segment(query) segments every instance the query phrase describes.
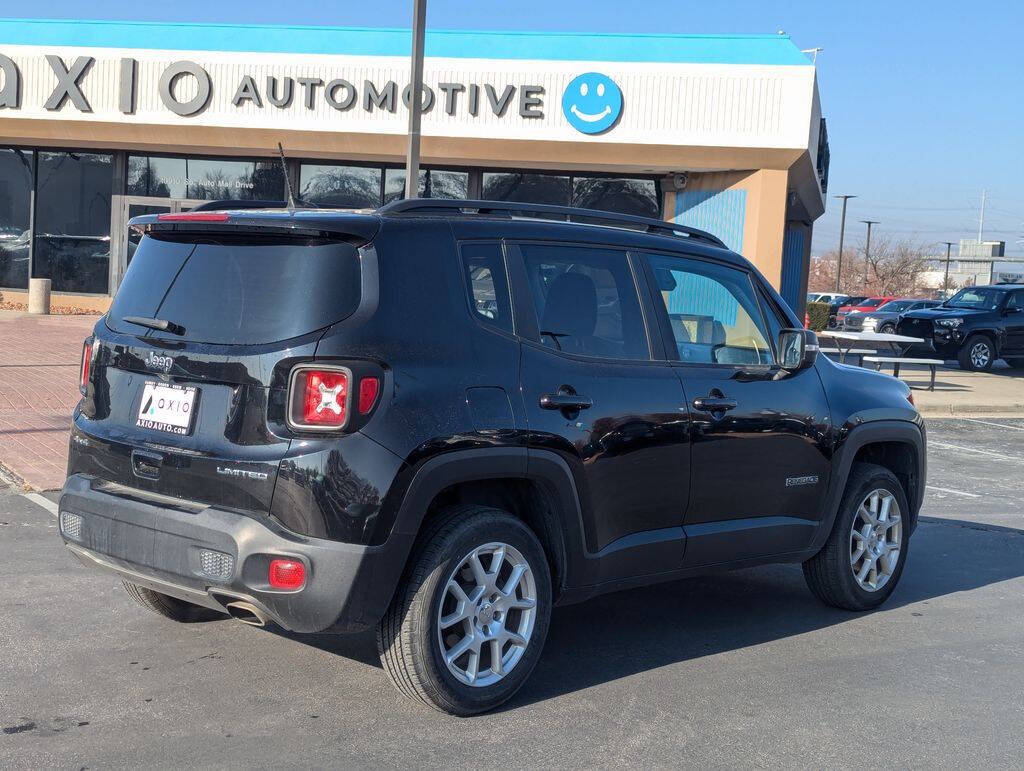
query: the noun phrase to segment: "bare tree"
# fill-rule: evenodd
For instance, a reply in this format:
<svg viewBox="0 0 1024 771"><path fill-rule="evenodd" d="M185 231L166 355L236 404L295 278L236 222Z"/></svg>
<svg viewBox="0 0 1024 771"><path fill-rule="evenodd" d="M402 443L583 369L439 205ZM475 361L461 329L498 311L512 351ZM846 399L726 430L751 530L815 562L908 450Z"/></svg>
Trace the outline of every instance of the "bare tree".
<svg viewBox="0 0 1024 771"><path fill-rule="evenodd" d="M885 296L913 295L919 292L923 275L928 269L928 253L921 245L908 240L896 240L883 236L872 244L871 254L867 261L868 273L867 287L870 293Z"/></svg>

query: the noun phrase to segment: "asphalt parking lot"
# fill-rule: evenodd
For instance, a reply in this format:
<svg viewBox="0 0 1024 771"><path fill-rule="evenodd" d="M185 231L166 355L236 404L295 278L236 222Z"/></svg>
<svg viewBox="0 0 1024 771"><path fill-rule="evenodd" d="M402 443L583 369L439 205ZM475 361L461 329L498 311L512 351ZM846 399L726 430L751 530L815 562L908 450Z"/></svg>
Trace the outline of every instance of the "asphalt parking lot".
<svg viewBox="0 0 1024 771"><path fill-rule="evenodd" d="M10 489L0 491L0 554L7 583L0 606L0 764L16 767L320 766L591 767L651 765L850 767L1020 767L1024 744L1024 418L929 420L929 490L901 584L883 610L861 616L826 608L811 598L797 566L768 567L612 595L555 612L545 652L532 679L512 703L496 714L460 720L418 707L394 693L378 665L372 638L289 637L227 621L178 626L134 606L116 580L87 570L65 553L56 535L56 520L46 508Z"/></svg>

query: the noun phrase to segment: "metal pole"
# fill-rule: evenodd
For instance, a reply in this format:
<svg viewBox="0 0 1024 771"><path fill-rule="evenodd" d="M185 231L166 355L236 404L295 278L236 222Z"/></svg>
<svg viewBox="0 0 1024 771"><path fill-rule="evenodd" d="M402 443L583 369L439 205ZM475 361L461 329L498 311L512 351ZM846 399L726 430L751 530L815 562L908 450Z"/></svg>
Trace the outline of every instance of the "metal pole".
<svg viewBox="0 0 1024 771"><path fill-rule="evenodd" d="M981 204L979 222L978 242L979 244L983 242L983 233L986 203L987 191L983 189L981 199Z"/></svg>
<svg viewBox="0 0 1024 771"><path fill-rule="evenodd" d="M839 249L837 265L837 270L835 288L836 293L840 293L840 283L843 253L844 236L847 205L847 200L857 196L851 195L838 195L834 198L842 199L843 203L842 205L841 224L839 242Z"/></svg>
<svg viewBox="0 0 1024 771"><path fill-rule="evenodd" d="M949 271L950 263L950 253L953 242L942 242L947 246L945 264L945 268L943 290L944 299L946 299L946 295L948 295Z"/></svg>
<svg viewBox="0 0 1024 771"><path fill-rule="evenodd" d="M405 198L418 198L418 183L420 158L421 111L423 92L424 45L426 19L426 0L414 0L412 39L411 85L409 113L407 154L405 189Z"/></svg>
<svg viewBox="0 0 1024 771"><path fill-rule="evenodd" d="M867 290L869 269L870 265L870 248L871 230L873 224L879 224L880 221L862 220L867 226L867 233L865 251L865 266L864 287L865 291Z"/></svg>

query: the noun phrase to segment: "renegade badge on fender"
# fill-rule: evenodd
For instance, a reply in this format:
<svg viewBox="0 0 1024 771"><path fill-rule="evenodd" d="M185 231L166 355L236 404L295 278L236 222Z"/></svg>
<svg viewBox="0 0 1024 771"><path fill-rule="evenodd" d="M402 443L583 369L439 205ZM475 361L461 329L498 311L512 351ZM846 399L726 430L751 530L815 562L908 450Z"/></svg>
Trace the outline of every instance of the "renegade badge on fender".
<svg viewBox="0 0 1024 771"><path fill-rule="evenodd" d="M62 539L80 561L119 576L135 601L175 622L223 616L304 634L375 629L382 665L401 693L460 716L492 709L516 694L538 662L554 606L587 600L600 593L765 563L802 563L809 589L823 602L853 611L877 607L899 582L925 488L925 429L906 386L892 377L819 359L817 341L752 265L708 233L652 219L540 205L418 199L361 212L203 205L191 212L132 219L142 239L110 309L85 342L59 522Z"/></svg>

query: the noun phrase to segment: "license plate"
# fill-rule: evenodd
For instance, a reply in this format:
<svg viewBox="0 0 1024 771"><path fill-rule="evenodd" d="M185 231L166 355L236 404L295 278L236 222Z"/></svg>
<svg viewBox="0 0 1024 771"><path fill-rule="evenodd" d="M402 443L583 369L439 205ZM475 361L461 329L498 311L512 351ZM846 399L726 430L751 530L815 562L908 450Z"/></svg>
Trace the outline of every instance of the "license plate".
<svg viewBox="0 0 1024 771"><path fill-rule="evenodd" d="M181 435L188 435L191 429L198 391L195 386L184 386L145 381L136 426Z"/></svg>

